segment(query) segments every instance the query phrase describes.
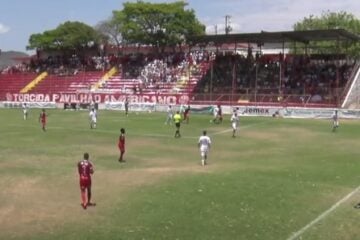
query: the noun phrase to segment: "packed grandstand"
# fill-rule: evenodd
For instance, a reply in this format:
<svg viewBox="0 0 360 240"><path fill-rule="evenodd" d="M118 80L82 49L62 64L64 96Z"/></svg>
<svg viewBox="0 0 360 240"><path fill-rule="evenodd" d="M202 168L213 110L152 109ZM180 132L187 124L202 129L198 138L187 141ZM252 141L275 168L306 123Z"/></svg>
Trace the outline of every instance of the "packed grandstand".
<svg viewBox="0 0 360 240"><path fill-rule="evenodd" d="M215 103L225 105L247 105L317 107L340 107L349 95L350 90L354 90L353 86L359 79L359 63L354 59L342 54L330 54L292 53L284 51L284 47L279 49L273 49L272 53L264 53L258 44L243 44L241 50L235 41L230 44L226 38L223 43L219 44L215 48L209 44L199 44L174 51L157 52L146 46L134 48L129 47L116 52L109 50L102 54L90 52L85 56L75 52L71 57L66 57L56 54L40 53L27 59L22 59L19 64L2 69L0 76L0 101L46 101L66 103L74 101L84 102L90 99L78 96L82 94L97 94L96 102L101 103L113 99L117 100L137 96L148 96L148 98L136 98L132 99L145 99L166 104L208 104ZM61 94L75 96L70 98L61 98ZM47 98L41 97L46 95L51 96ZM171 96L166 98L156 96Z"/></svg>

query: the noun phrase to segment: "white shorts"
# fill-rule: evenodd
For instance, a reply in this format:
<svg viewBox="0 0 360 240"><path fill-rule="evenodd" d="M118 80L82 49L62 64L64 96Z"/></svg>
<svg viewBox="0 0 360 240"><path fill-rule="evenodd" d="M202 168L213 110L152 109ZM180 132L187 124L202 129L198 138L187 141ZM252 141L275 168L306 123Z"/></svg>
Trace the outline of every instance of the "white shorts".
<svg viewBox="0 0 360 240"><path fill-rule="evenodd" d="M208 151L201 151L201 157L204 157L208 155Z"/></svg>
<svg viewBox="0 0 360 240"><path fill-rule="evenodd" d="M233 130L237 130L237 124L236 123L232 123L232 126Z"/></svg>
<svg viewBox="0 0 360 240"><path fill-rule="evenodd" d="M200 152L202 157L206 156L208 154L208 150L210 150L206 147L200 147Z"/></svg>

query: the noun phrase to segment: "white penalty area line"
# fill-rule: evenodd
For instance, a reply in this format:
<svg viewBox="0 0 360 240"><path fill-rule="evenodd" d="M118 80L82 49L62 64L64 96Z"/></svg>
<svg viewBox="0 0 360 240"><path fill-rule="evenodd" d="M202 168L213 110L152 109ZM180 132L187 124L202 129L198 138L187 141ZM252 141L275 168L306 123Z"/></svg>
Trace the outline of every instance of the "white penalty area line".
<svg viewBox="0 0 360 240"><path fill-rule="evenodd" d="M316 224L327 216L335 210L342 204L352 197L354 194L360 190L360 186L358 186L358 187L347 195L332 206L327 210L321 214L316 218L308 224L298 231L292 234L287 240L295 240L299 238L303 233Z"/></svg>

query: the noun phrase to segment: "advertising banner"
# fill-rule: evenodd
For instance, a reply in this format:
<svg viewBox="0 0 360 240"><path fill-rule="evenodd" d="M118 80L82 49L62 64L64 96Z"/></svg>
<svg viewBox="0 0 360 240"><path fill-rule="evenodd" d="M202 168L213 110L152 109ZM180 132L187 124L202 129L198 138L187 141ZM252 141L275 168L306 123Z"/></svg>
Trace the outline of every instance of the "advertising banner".
<svg viewBox="0 0 360 240"><path fill-rule="evenodd" d="M28 102L27 105L28 108L57 108L57 104L54 102ZM2 102L0 105L1 107L6 108L21 108L23 107L23 103L21 102Z"/></svg>
<svg viewBox="0 0 360 240"><path fill-rule="evenodd" d="M169 104L183 104L188 103L189 99L188 95L172 94L152 94L130 95L117 94L95 93L63 93L41 94L34 94L6 93L6 101L11 102L25 102L29 103L34 102L45 102L68 103L88 103L92 102L96 103L119 102L124 102L127 97L129 102L140 103L146 103Z"/></svg>
<svg viewBox="0 0 360 240"><path fill-rule="evenodd" d="M129 111L146 111L151 112L155 111L155 108L156 104L154 103L129 103ZM124 102L108 102L104 104L104 109L109 110L125 110Z"/></svg>

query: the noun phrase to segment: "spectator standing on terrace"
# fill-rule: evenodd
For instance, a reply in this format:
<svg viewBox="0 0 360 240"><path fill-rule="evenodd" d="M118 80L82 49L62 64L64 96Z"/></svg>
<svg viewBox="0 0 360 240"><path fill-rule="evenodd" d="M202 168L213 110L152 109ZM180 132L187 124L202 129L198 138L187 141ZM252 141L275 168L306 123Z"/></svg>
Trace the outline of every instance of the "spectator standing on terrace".
<svg viewBox="0 0 360 240"><path fill-rule="evenodd" d="M91 179L91 175L94 173L93 164L90 162L88 153L84 153L83 160L79 161L77 165L78 170L80 187L81 192L82 206L84 210L88 207L86 206L95 206L95 203L91 203L91 195L92 197L91 188L91 183L92 185Z"/></svg>
<svg viewBox="0 0 360 240"><path fill-rule="evenodd" d="M120 151L119 163L120 162L125 162L125 160L123 158L125 151L125 129L123 128L120 129L120 134L118 142L118 147Z"/></svg>
<svg viewBox="0 0 360 240"><path fill-rule="evenodd" d="M236 134L239 123L239 117L236 111L234 111L231 117L231 119L230 119L233 131L231 132L233 133L232 136L234 139L236 136Z"/></svg>
<svg viewBox="0 0 360 240"><path fill-rule="evenodd" d="M339 126L338 113L338 112L336 109L332 117L333 122L333 126L332 131L335 132Z"/></svg>
<svg viewBox="0 0 360 240"><path fill-rule="evenodd" d="M204 166L207 164L207 158L208 152L210 149L211 144L211 140L210 137L207 136L207 133L204 129L203 133L202 137L201 135L198 141L198 147L200 148L201 160L201 165Z"/></svg>
<svg viewBox="0 0 360 240"><path fill-rule="evenodd" d="M42 108L42 112L40 114L39 118L39 122L41 122L42 126L42 130L45 131L46 131L47 115L44 108L43 110Z"/></svg>
<svg viewBox="0 0 360 240"><path fill-rule="evenodd" d="M95 109L93 108L92 108L89 114L90 122L90 128L93 129L97 127L97 113Z"/></svg>
<svg viewBox="0 0 360 240"><path fill-rule="evenodd" d="M173 110L171 105L169 105L167 109L167 116L166 120L164 124L167 125L169 124L170 125L172 124L173 114Z"/></svg>
<svg viewBox="0 0 360 240"><path fill-rule="evenodd" d="M173 118L173 119L175 123L176 130L174 138L175 136L175 138L179 138L181 137L180 130L180 126L182 118L179 111L177 111Z"/></svg>
<svg viewBox="0 0 360 240"><path fill-rule="evenodd" d="M23 112L23 119L26 120L27 120L28 116L28 112L29 108L27 104L28 103L24 103L22 104Z"/></svg>

